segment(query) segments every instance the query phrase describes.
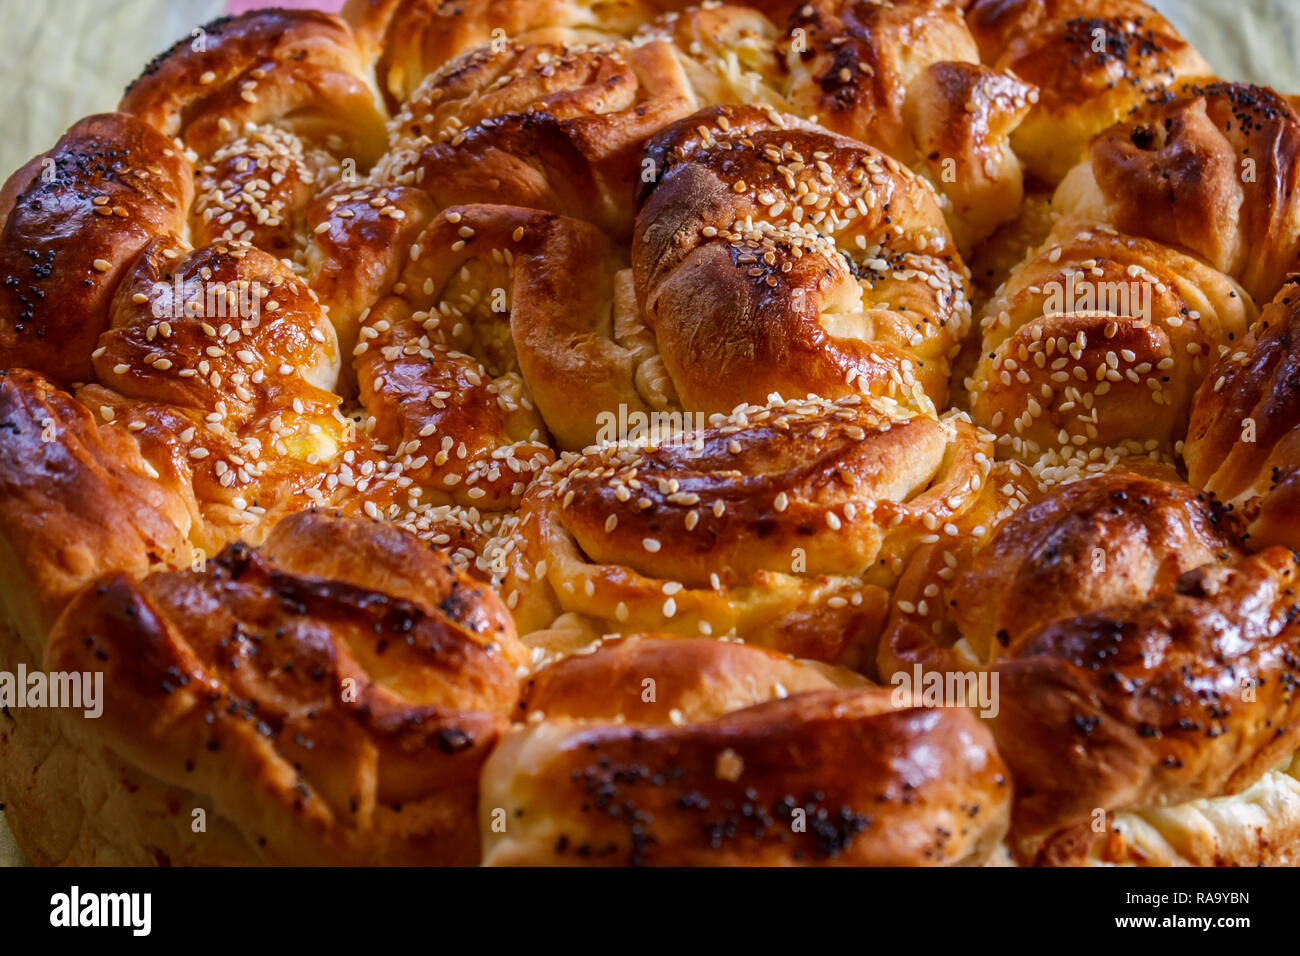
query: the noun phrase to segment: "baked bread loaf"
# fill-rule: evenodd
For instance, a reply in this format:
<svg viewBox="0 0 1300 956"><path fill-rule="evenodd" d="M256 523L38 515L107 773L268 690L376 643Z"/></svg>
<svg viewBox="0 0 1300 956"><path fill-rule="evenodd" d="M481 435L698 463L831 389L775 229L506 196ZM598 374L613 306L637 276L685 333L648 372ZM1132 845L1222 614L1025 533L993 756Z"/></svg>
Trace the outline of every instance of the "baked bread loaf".
<svg viewBox="0 0 1300 956"><path fill-rule="evenodd" d="M1226 352L1203 381L1194 400L1185 453L1190 478L1235 509L1248 521L1248 533L1255 542L1300 548L1300 415L1295 408L1300 370L1295 351L1300 348L1296 278L1289 278L1236 349Z"/></svg>
<svg viewBox="0 0 1300 956"><path fill-rule="evenodd" d="M1221 81L1160 14L1139 0L791 0L690 4L673 0L349 0L342 16L269 9L215 22L150 63L113 112L83 119L0 188L0 669L103 680L97 701L0 711L0 801L21 848L37 864L1153 865L1300 861L1300 742L1293 690L1300 653L1300 219L1295 206L1300 118L1288 93Z"/></svg>
<svg viewBox="0 0 1300 956"><path fill-rule="evenodd" d="M850 865L960 865L988 859L1005 829L1010 805L1008 779L985 728L970 711L901 706L886 688L857 686L863 679L850 672L812 667L756 647L700 638L636 635L608 641L592 652L553 663L535 672L520 701L521 726L495 751L483 774L484 862L490 865L565 864L785 865L805 862ZM729 802L739 781L745 784L740 800ZM499 831L491 825L495 814L509 822Z"/></svg>

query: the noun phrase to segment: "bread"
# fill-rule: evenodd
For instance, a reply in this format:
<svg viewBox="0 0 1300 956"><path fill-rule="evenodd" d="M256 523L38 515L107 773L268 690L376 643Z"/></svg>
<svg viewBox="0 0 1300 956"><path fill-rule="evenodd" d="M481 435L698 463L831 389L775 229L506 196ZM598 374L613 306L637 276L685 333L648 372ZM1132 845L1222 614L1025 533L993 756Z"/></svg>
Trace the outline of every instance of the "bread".
<svg viewBox="0 0 1300 956"><path fill-rule="evenodd" d="M1300 329L1297 325L1296 279L1288 280L1238 346L1210 370L1195 396L1185 452L1190 478L1239 511L1248 524L1251 539L1261 545L1283 545L1300 549L1300 417L1296 410L1296 351L1300 346Z"/></svg>
<svg viewBox="0 0 1300 956"><path fill-rule="evenodd" d="M567 658L537 671L521 701L527 722L502 743L485 768L480 809L488 865L639 864L797 864L916 865L977 864L989 859L1005 831L1009 804L1006 776L979 721L965 710L936 711L897 705L885 688L853 687L853 675L822 672L761 649L711 640L643 635L608 642L588 655Z"/></svg>
<svg viewBox="0 0 1300 956"><path fill-rule="evenodd" d="M1039 98L1013 135L1013 146L1034 176L1054 187L1084 155L1092 137L1123 118L1133 108L1185 81L1211 78L1211 68L1167 20L1143 0L966 0L966 21L977 42L982 60L998 69L1009 70L1037 88Z"/></svg>
<svg viewBox="0 0 1300 956"><path fill-rule="evenodd" d="M1011 452L1031 461L1056 445L1082 449L1131 443L1172 456L1174 443L1186 435L1191 397L1220 351L1243 337L1258 312L1251 297L1230 278L1184 252L1121 233L1105 225L1066 219L1056 225L1044 244L1019 263L986 306L981 321L982 343L979 360L966 382L973 420L1003 435Z"/></svg>
<svg viewBox="0 0 1300 956"><path fill-rule="evenodd" d="M1023 645L1010 647L994 666L1004 689L994 731L1001 752L1021 786L1012 834L1020 853L1028 855L1051 833L1040 853L1052 853L1053 842L1071 842L1071 852L1078 853L1074 830L1093 837L1093 811L1169 805L1242 790L1291 753L1295 746L1293 707L1296 556L1285 548L1270 548L1228 567L1200 568L1182 575L1172 592L1049 624Z"/></svg>
<svg viewBox="0 0 1300 956"><path fill-rule="evenodd" d="M1288 159L1300 139L1300 116L1286 99L1268 89L1222 82L1182 88L1147 105L1093 141L1090 163L1082 164L1060 187L1062 211L1095 216L1125 231L1189 249L1237 280L1261 303L1272 297L1296 264L1297 244L1292 189L1294 171Z"/></svg>
<svg viewBox="0 0 1300 956"><path fill-rule="evenodd" d="M680 437L632 438L563 457L529 486L519 516L489 548L506 570L502 593L524 632L552 627L565 614L561 627L580 626L591 632L650 630L703 636L729 634L805 658L869 668L888 604L889 590L909 552L937 529L942 535L977 499L990 463L988 446L967 422L912 414L886 401L851 398L781 401L747 408Z"/></svg>
<svg viewBox="0 0 1300 956"><path fill-rule="evenodd" d="M868 390L912 403L946 404L949 353L969 326L966 274L930 188L887 155L770 110L724 107L702 112L659 133L646 150L657 180L642 186L641 207L632 243L632 266L638 300L678 395L688 411L721 412L772 393L836 395ZM705 342L705 329L720 329L720 343Z"/></svg>
<svg viewBox="0 0 1300 956"><path fill-rule="evenodd" d="M44 372L64 386L92 379L91 354L98 337L108 326L110 300L121 273L149 242L181 233L193 195L193 173L174 144L151 127L128 114L108 114L87 118L73 125L51 151L17 172L5 191L15 199L4 220L0 257L7 280L0 287L5 317L0 325L0 348L5 368L29 367ZM79 322L65 321L67 315L79 316Z"/></svg>
<svg viewBox="0 0 1300 956"><path fill-rule="evenodd" d="M200 28L200 36L184 39L157 57L125 91L119 111L136 116L166 136L178 138L201 157L210 156L249 130L270 125L296 139L368 166L386 149L385 117L374 102L365 64L350 29L337 18L319 12L270 9L213 21Z"/></svg>
<svg viewBox="0 0 1300 956"><path fill-rule="evenodd" d="M906 0L886 4L816 0L799 6L790 19L784 58L789 71L789 102L799 115L814 115L825 127L867 142L926 176L949 204L952 229L963 252L1014 215L1023 194L1021 161L1010 145L1010 137L1037 99L1037 89L1014 74L981 65L975 40L955 0Z"/></svg>
<svg viewBox="0 0 1300 956"><path fill-rule="evenodd" d="M5 493L1 504L6 532L2 551L6 579L28 582L26 587L8 592L6 621L29 652L38 657L55 616L87 581L111 570L130 571L137 575L190 561L191 549L186 534L192 519L191 503L183 489L167 488L126 432L97 424L89 410L41 375L22 371L0 372L0 416L5 432L5 454L0 460L0 477Z"/></svg>
<svg viewBox="0 0 1300 956"><path fill-rule="evenodd" d="M1297 328L1294 96L1218 80L1161 15L1137 0L759 0L753 3L350 0L342 16L274 9L218 20L155 59L111 113L83 119L0 188L0 669L103 676L101 708L0 707L0 803L26 856L40 864L1170 865L1296 862L1300 818L1295 703L1300 482Z"/></svg>
<svg viewBox="0 0 1300 956"><path fill-rule="evenodd" d="M941 672L984 671L998 679L997 712L989 720L1018 787L1009 843L1023 863L1076 864L1090 860L1141 861L1141 851L1128 849L1126 830L1165 811L1195 816L1190 802L1218 798L1226 815L1234 813L1225 796L1247 788L1295 749L1287 736L1295 642L1295 556L1283 547L1247 554L1240 524L1215 501L1184 486L1117 471L1048 490L1004 522L981 549L954 562L945 598L894 617L881 643L880 678L915 667ZM1229 827L1207 839L1217 860L1277 862L1290 858L1272 844L1295 824L1288 809L1253 833ZM1212 848L1226 843L1235 845L1237 857ZM1166 843L1165 863L1179 858Z"/></svg>
<svg viewBox="0 0 1300 956"><path fill-rule="evenodd" d="M232 544L201 571L154 574L137 583L119 573L101 578L65 610L45 652L50 670L105 670L104 741L154 777L210 795L214 812L236 819L247 849L265 862L474 862L478 856L477 833L461 824L474 805L479 766L501 732L518 692L514 669L522 659L512 625L492 594L443 569L429 550L408 545L398 530L384 531L394 542L375 541L373 530L343 522L343 528L316 529L299 515L278 527L262 554ZM302 534L335 542L353 535L367 544L372 562L325 580L287 569L302 562ZM410 587L397 586L393 576L412 578Z"/></svg>

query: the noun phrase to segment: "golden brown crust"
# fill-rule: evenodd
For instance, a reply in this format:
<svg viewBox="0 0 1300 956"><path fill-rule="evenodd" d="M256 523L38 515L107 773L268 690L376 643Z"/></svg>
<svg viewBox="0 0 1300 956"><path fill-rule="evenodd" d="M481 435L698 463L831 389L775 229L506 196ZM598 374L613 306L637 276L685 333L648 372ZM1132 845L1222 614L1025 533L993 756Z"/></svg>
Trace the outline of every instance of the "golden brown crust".
<svg viewBox="0 0 1300 956"><path fill-rule="evenodd" d="M518 721L564 718L586 721L674 724L711 719L747 706L808 691L867 685L867 680L850 670L801 661L769 649L725 641L653 633L604 640L593 650L577 653L537 670L525 682L514 717Z"/></svg>
<svg viewBox="0 0 1300 956"><path fill-rule="evenodd" d="M112 301L109 327L99 338L92 356L98 381L128 397L156 400L206 413L223 401L232 424L244 425L257 416L287 410L292 398L327 409L337 403L331 393L341 364L334 333L306 284L277 259L257 249L225 241L190 251L163 239L148 244L120 284Z"/></svg>
<svg viewBox="0 0 1300 956"><path fill-rule="evenodd" d="M354 354L361 321L371 307L392 291L416 241L436 212L428 194L412 186L341 182L317 195L305 213L312 238L303 248L302 257L313 293L327 312L338 338L340 354L346 357ZM341 371L337 391L350 397L355 393L355 368L346 360Z"/></svg>
<svg viewBox="0 0 1300 956"><path fill-rule="evenodd" d="M53 620L84 582L113 569L139 574L191 559L186 536L191 515L184 495L161 483L129 435L109 426L96 425L90 411L36 372L0 369L0 553L4 569L3 612L33 654L38 655Z"/></svg>
<svg viewBox="0 0 1300 956"><path fill-rule="evenodd" d="M339 18L315 11L271 9L215 20L201 27L196 37L183 39L155 59L127 89L119 108L144 120L168 137L177 137L201 156L207 156L239 135L247 124L274 123L296 136L328 146L340 156L351 156L366 167L382 152L386 141L382 116L365 81L361 61L350 30Z"/></svg>
<svg viewBox="0 0 1300 956"><path fill-rule="evenodd" d="M1027 112L1034 97L1033 87L1011 74L979 65L976 45L954 0L891 0L877 3L852 0L818 0L798 5L787 22L781 48L787 73L779 87L788 89L786 110L815 118L825 127L868 143L923 174L951 202L944 211L962 252L1016 213L1022 190L1020 162L1010 148L1010 134Z"/></svg>
<svg viewBox="0 0 1300 956"><path fill-rule="evenodd" d="M974 0L966 9L967 22L978 43L982 62L1010 71L1038 88L1038 102L1013 135L1013 146L1036 176L1053 186L1083 157L1091 139L1135 106L1182 81L1211 77L1210 67L1165 18L1141 0Z"/></svg>
<svg viewBox="0 0 1300 956"><path fill-rule="evenodd" d="M399 181L411 176L442 206L476 202L527 206L589 220L621 238L631 230L634 187L642 175L641 151L651 134L695 110L697 103L671 45L665 40L585 45L504 42L473 50L430 76L404 103L396 118L394 151L383 173Z"/></svg>
<svg viewBox="0 0 1300 956"><path fill-rule="evenodd" d="M791 36L784 28L789 18L775 10L764 10L771 4L759 3L744 4L711 3L688 5L664 14L638 30L633 38L634 42L656 37L668 40L676 49L676 55L700 106L711 104L768 104L778 108L788 108L788 70L782 60L782 51Z"/></svg>
<svg viewBox="0 0 1300 956"><path fill-rule="evenodd" d="M949 349L965 334L970 321L966 274L929 185L880 152L769 109L718 107L693 115L657 135L646 152L659 178L643 186L631 257L638 298L678 395L687 409L723 413L742 402L761 402L768 394L838 396L868 390L915 403L946 404Z"/></svg>
<svg viewBox="0 0 1300 956"><path fill-rule="evenodd" d="M547 437L563 448L578 449L597 440L602 415L625 409L649 411L639 379L647 352L621 324L633 307L618 274L618 256L606 237L592 225L546 212L511 206L473 205L446 210L432 221L413 247L418 251L401 274L398 295L379 301L368 313L355 355L363 402L376 412L376 436L394 447L414 441L435 465L428 478L468 504L490 507L507 498L515 502L532 472L552 459ZM471 450L446 462L449 470L465 474L464 485L441 478L439 452L462 444ZM521 466L501 467L504 447ZM496 472L492 486L479 473Z"/></svg>
<svg viewBox="0 0 1300 956"><path fill-rule="evenodd" d="M800 49L791 49L787 57L791 73L792 102L801 115L814 116L827 128L865 141L906 163L916 148L904 117L904 105L911 85L930 65L944 61L977 63L979 51L954 0L891 0L885 3L814 0L799 6L789 20L789 30L802 30Z"/></svg>
<svg viewBox="0 0 1300 956"><path fill-rule="evenodd" d="M303 507L302 495L325 480L321 470L336 456L347 435L333 391L340 363L334 331L307 286L281 261L245 244L222 242L190 252L172 241L157 240L147 246L120 284L112 302L110 327L102 334L92 355L98 383L81 389L77 397L115 427L134 433L144 455L167 485L189 489L196 501L194 542L212 553L256 522L256 514Z"/></svg>
<svg viewBox="0 0 1300 956"><path fill-rule="evenodd" d="M967 423L912 415L886 403L852 396L832 403L818 398L746 408L692 432L608 444L563 459L541 475L526 494L520 517L494 547L509 572L502 589L524 632L551 626L557 615L568 611L599 622L598 633L655 630L721 636L729 633L806 658L863 666L872 659L887 595L908 551L930 538L957 532L952 522L976 501L989 464L988 449Z"/></svg>
<svg viewBox="0 0 1300 956"><path fill-rule="evenodd" d="M1300 257L1300 212L1294 197L1300 148L1300 115L1283 97L1263 87L1218 82L1164 93L1097 137L1090 149L1090 160L1071 173L1057 194L1060 212L1110 223L1122 231L1188 249L1238 281L1259 303L1271 299Z"/></svg>
<svg viewBox="0 0 1300 956"><path fill-rule="evenodd" d="M108 322L109 304L124 271L152 238L179 235L194 191L190 168L172 142L140 121L122 114L101 114L76 122L41 161L40 170L24 166L7 187L18 191L0 234L0 272L7 280L0 284L0 368L33 368L66 385L91 378L91 349Z"/></svg>
<svg viewBox="0 0 1300 956"><path fill-rule="evenodd" d="M1095 809L1109 811L1171 804L1243 790L1295 749L1300 733L1296 717L1300 702L1294 692L1299 657L1296 592L1300 562L1288 549L1272 548L1227 566L1199 568L1180 577L1174 589L1143 602L1140 598L1051 624L1010 648L994 667L1001 684L1000 709L993 730L1018 786L1013 832L1021 853L1032 857L1045 836L1089 821Z"/></svg>
<svg viewBox="0 0 1300 956"><path fill-rule="evenodd" d="M676 0L621 0L597 3L586 0L499 0L467 3L444 0L399 0L395 3L357 2L345 13L369 35L383 34L383 48L376 65L379 88L391 106L412 97L421 80L464 52L494 42L498 45L521 35L537 34L543 41L558 37L581 42L629 36L662 10L688 5Z"/></svg>
<svg viewBox="0 0 1300 956"><path fill-rule="evenodd" d="M933 64L911 85L904 110L916 145L917 164L948 201L947 217L959 248L967 255L1004 223L1016 218L1025 195L1020 161L1012 149L1010 136L1035 102L1036 90L1012 74L995 71L978 64L946 61Z"/></svg>
<svg viewBox="0 0 1300 956"><path fill-rule="evenodd" d="M814 691L750 707L711 720L677 725L585 725L566 720L546 721L508 737L485 766L480 816L485 834L486 864L780 865L784 864L941 865L981 863L1005 830L1010 786L984 728L969 711L895 707L886 689ZM492 827L494 815L505 823L503 832Z"/></svg>
<svg viewBox="0 0 1300 956"><path fill-rule="evenodd" d="M369 520L358 520L318 510L295 513L277 523L260 548L263 554L279 568L295 574L346 582L419 605L429 614L439 614L483 641L496 644L507 662L517 667L526 663L527 653L516 637L512 619L501 603L488 594L488 589L459 574L435 547L388 523Z"/></svg>
<svg viewBox="0 0 1300 956"><path fill-rule="evenodd" d="M290 574L248 548L230 546L199 572L155 574L137 583L118 573L84 590L56 625L44 662L50 670L104 671L105 707L96 729L113 750L158 778L207 793L267 862L470 863L478 858L477 834L463 820L474 812L478 769L505 726L504 718L518 694L517 679L496 635L468 629L456 620L503 619L499 611L460 607L462 602L496 603L494 597L465 581L435 609L341 581Z"/></svg>
<svg viewBox="0 0 1300 956"><path fill-rule="evenodd" d="M1207 375L1196 396L1184 451L1190 481L1238 507L1249 522L1250 541L1257 546L1279 544L1300 548L1300 362L1300 300L1295 279L1289 279L1233 353L1227 353Z"/></svg>
<svg viewBox="0 0 1300 956"><path fill-rule="evenodd" d="M1188 409L1194 392L1220 351L1239 341L1258 313L1249 295L1233 280L1196 258L1151 241L1121 234L1108 226L1069 219L1058 224L1045 243L1026 257L986 306L981 321L982 347L971 377L966 380L973 421L1000 434L1011 453L1031 461L1052 447L1095 448L1134 443L1169 454L1187 432Z"/></svg>
<svg viewBox="0 0 1300 956"><path fill-rule="evenodd" d="M1122 473L1112 473L1060 486L1033 500L1001 524L953 589L953 615L963 636L984 661L1016 652L1023 642L1052 622L1171 590L1183 573L1200 566L1231 561L1241 553L1233 522L1215 500L1184 485Z"/></svg>

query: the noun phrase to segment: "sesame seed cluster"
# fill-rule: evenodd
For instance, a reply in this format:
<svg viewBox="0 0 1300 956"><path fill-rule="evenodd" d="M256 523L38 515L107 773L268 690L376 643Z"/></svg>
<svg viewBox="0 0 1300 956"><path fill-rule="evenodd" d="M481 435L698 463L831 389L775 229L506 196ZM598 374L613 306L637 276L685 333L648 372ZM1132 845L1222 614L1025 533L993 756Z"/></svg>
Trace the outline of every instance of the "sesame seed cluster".
<svg viewBox="0 0 1300 956"><path fill-rule="evenodd" d="M994 464L991 442L960 414L939 419L909 410L887 398L863 396L785 400L773 395L766 404L742 407L675 441L607 443L579 454L566 453L528 488L520 511L492 546L507 570L501 592L525 632L546 627L563 614L568 628L580 620L593 633L656 631L745 639L799 655L865 667L886 614L890 592L913 549L987 534L968 520L978 502L1002 489L985 487ZM816 615L816 630L790 627L798 615Z"/></svg>

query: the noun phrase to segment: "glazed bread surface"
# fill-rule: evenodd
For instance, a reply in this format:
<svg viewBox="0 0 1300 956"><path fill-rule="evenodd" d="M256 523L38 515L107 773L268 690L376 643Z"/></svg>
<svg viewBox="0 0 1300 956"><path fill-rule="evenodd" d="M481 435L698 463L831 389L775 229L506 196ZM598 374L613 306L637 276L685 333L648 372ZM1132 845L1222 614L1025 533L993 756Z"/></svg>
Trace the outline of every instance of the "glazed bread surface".
<svg viewBox="0 0 1300 956"><path fill-rule="evenodd" d="M519 865L1244 865L1300 861L1297 677L1300 605L1300 220L1294 196L1300 153L1294 93L1220 79L1167 20L1142 0L544 0L349 0L342 14L267 9L213 22L154 58L111 112L82 119L0 188L0 669L102 678L98 707L5 707L0 715L0 803L22 850L36 864Z"/></svg>

